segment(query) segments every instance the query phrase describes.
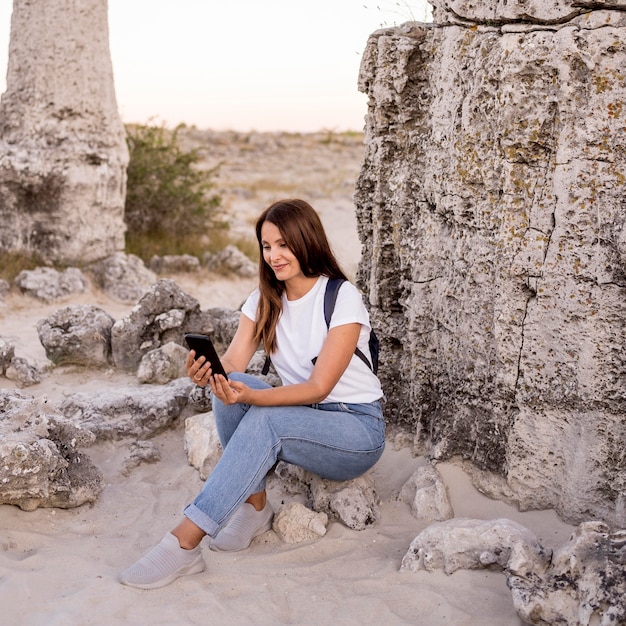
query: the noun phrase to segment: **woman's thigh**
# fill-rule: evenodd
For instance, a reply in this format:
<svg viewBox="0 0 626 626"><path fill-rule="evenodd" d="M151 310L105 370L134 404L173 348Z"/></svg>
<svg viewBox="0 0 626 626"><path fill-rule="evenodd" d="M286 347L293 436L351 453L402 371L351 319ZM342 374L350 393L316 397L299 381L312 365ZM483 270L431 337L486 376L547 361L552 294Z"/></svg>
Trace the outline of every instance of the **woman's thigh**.
<svg viewBox="0 0 626 626"><path fill-rule="evenodd" d="M335 480L348 480L360 475L369 469L380 457L384 448L384 421L371 416L343 411L328 411L305 406L288 406L284 407L250 407L236 434L246 438L251 437L260 444L269 432L268 443L276 448L277 458L299 466L320 476Z"/></svg>

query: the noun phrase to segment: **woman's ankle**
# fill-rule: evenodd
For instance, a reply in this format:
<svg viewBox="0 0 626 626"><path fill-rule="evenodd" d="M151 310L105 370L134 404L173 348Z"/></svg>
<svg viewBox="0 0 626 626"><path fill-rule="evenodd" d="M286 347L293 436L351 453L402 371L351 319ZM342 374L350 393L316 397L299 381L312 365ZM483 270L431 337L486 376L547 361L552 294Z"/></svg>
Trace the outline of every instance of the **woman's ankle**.
<svg viewBox="0 0 626 626"><path fill-rule="evenodd" d="M266 491L265 490L255 493L247 498L246 502L252 505L255 509L255 510L260 511L264 509L266 504Z"/></svg>
<svg viewBox="0 0 626 626"><path fill-rule="evenodd" d="M181 548L187 550L191 550L195 548L199 545L206 533L187 518L186 518L170 532L177 538Z"/></svg>

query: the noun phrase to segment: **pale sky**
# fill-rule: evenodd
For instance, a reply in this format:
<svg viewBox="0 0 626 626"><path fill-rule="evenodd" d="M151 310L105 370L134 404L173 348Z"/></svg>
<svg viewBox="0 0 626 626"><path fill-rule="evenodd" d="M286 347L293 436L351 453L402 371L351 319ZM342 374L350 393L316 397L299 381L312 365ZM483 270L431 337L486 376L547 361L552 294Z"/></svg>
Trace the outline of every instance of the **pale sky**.
<svg viewBox="0 0 626 626"><path fill-rule="evenodd" d="M270 131L362 130L368 99L356 89L360 60L369 35L377 29L413 20L430 22L430 7L425 0L174 0L108 0L110 43L118 105L124 123L156 121L172 126L181 122L201 128ZM6 73L12 0L0 0L0 94L6 89Z"/></svg>

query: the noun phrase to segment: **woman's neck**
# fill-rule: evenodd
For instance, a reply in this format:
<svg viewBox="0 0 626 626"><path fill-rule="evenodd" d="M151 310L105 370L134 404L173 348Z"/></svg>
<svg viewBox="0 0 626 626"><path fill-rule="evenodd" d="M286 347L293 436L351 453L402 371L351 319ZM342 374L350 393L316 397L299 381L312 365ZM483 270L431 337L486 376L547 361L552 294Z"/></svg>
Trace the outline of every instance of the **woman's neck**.
<svg viewBox="0 0 626 626"><path fill-rule="evenodd" d="M285 291L287 299L291 301L299 299L305 295L313 288L319 277L313 277L297 276L285 282Z"/></svg>

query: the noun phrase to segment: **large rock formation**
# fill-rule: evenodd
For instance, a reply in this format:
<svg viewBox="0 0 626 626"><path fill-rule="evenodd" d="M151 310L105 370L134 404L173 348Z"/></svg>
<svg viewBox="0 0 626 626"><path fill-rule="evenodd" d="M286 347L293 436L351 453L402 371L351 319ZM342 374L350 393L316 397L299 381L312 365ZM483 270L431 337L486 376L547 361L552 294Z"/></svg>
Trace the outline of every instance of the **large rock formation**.
<svg viewBox="0 0 626 626"><path fill-rule="evenodd" d="M486 493L515 501L523 509L553 507L572 524L597 517L613 525L626 526L626 363L626 188L626 2L433 0L435 24L414 24L378 31L370 37L362 64L359 88L370 96L366 128L366 155L355 195L364 250L358 281L368 296L373 323L382 338L381 373L389 402L385 410L390 422L413 430L416 449L440 460L457 455L470 460L475 482Z"/></svg>
<svg viewBox="0 0 626 626"><path fill-rule="evenodd" d="M124 248L124 227L123 217L128 152L125 141L125 131L117 110L108 40L107 0L46 0L42 2L14 0L13 8L6 90L0 102L0 250L35 253L46 261L72 263L98 260Z"/></svg>

